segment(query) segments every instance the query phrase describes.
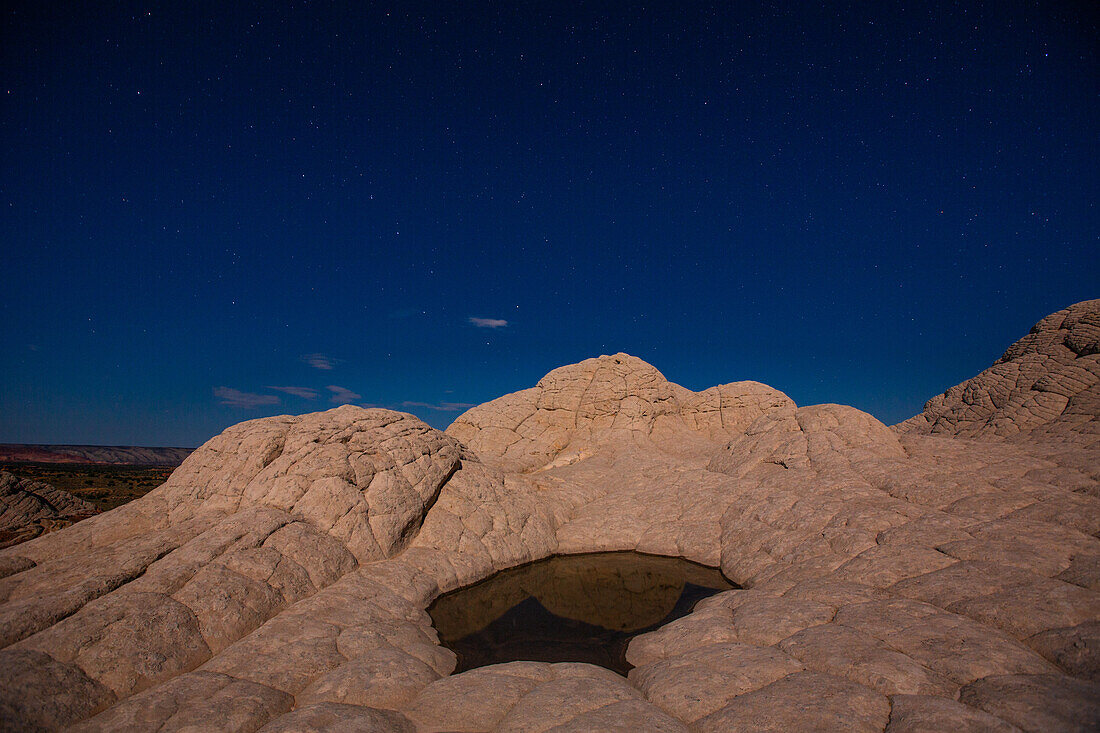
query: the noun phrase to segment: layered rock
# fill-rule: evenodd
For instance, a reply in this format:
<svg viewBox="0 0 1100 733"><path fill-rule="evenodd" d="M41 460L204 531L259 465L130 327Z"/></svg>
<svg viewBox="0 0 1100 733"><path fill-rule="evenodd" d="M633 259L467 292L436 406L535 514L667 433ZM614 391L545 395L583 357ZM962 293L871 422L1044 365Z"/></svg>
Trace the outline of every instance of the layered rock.
<svg viewBox="0 0 1100 733"><path fill-rule="evenodd" d="M481 456L508 471L530 472L568 464L590 456L610 442L646 438L652 449L688 453L703 440L725 440L743 431L756 418L773 410L794 406L785 394L757 382L741 382L718 386L696 393L668 381L657 369L637 358L623 353L590 359L551 371L533 388L508 395L470 409L457 418L447 431Z"/></svg>
<svg viewBox="0 0 1100 733"><path fill-rule="evenodd" d="M72 445L16 444L0 444L0 461L11 462L27 462L146 466L160 466L171 467L178 466L193 450L186 448L164 447Z"/></svg>
<svg viewBox="0 0 1100 733"><path fill-rule="evenodd" d="M898 425L898 431L925 434L942 434L965 437L1013 437L1039 434L1045 437L1056 436L1061 440L1075 440L1094 447L1100 444L1100 299L1079 303L1050 315L1038 322L1025 337L1016 342L987 370L928 401L922 413Z"/></svg>
<svg viewBox="0 0 1100 733"><path fill-rule="evenodd" d="M98 513L98 509L93 505L65 491L56 488L46 483L18 477L6 471L0 471L0 548L18 544L41 534L68 526L74 522Z"/></svg>
<svg viewBox="0 0 1100 733"><path fill-rule="evenodd" d="M85 521L62 534L48 535L14 548L0 559L8 575L0 581L0 639L9 647L0 653L7 714L32 725L55 727L169 679L182 686L178 676L217 655L224 660L242 636L263 648L265 636L252 633L285 610L305 615L306 602L362 564L396 553L416 531L443 484L459 467L461 445L411 416L387 411L345 407L314 415L270 418L234 426L193 453L164 485L129 505ZM431 642L430 623L421 615L396 619ZM345 622L368 628L376 618L361 609ZM343 627L317 622L318 614L309 614L309 622L321 628L319 640ZM73 687L86 689L76 702L60 703ZM298 624L283 632L295 636L306 624ZM386 618L394 611L389 605L377 613Z"/></svg>
<svg viewBox="0 0 1100 733"><path fill-rule="evenodd" d="M1037 385L1068 384L1097 357L1086 336L1095 304L1080 304L1047 319L1007 363L1026 376L1002 384L1003 370L977 380L973 393L990 399L946 400L894 431L856 409L828 404L799 408L781 393L756 383L737 383L697 393L675 386L642 361L618 354L553 371L534 388L473 408L444 434L405 414L348 407L308 416L270 418L235 426L194 452L165 485L131 504L0 553L0 716L6 728L102 730L687 730L1093 730L1100 726L1100 483L1088 438L1097 414L1086 384L1054 411L1028 406ZM440 646L424 609L442 593L549 554L632 549L716 566L741 587L701 601L691 614L631 641L629 679L589 665L522 662L453 674L454 656Z"/></svg>

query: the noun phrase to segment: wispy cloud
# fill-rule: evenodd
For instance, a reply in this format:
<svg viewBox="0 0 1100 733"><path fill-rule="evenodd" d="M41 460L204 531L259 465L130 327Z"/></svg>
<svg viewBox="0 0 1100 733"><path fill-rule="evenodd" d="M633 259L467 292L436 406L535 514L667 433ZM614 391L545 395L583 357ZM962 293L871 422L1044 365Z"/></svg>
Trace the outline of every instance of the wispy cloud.
<svg viewBox="0 0 1100 733"><path fill-rule="evenodd" d="M278 391L294 396L311 400L318 398L318 394L316 390L310 388L291 386L267 386L266 389Z"/></svg>
<svg viewBox="0 0 1100 733"><path fill-rule="evenodd" d="M447 402L431 403L412 401L401 402L401 406L407 408L414 408L418 407L436 411L442 411L449 412L466 410L476 405L469 403Z"/></svg>
<svg viewBox="0 0 1100 733"><path fill-rule="evenodd" d="M247 409L252 409L262 406L280 404L280 397L273 395L265 395L240 391L236 389L222 386L214 389L214 394L219 400L221 404Z"/></svg>
<svg viewBox="0 0 1100 733"><path fill-rule="evenodd" d="M331 401L338 404L348 404L360 399L362 396L344 387L334 385L330 385L326 388L332 392Z"/></svg>
<svg viewBox="0 0 1100 733"><path fill-rule="evenodd" d="M313 368L321 370L332 370L339 361L322 353L314 353L301 356L301 360Z"/></svg>
<svg viewBox="0 0 1100 733"><path fill-rule="evenodd" d="M486 328L495 329L508 326L508 321L503 319L469 317L468 320L471 324L479 328Z"/></svg>

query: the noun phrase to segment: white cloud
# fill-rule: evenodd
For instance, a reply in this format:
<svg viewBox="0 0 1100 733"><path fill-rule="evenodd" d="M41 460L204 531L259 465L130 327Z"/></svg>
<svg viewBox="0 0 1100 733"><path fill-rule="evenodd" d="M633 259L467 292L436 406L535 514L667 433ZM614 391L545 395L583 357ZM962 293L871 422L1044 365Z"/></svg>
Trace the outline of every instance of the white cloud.
<svg viewBox="0 0 1100 733"><path fill-rule="evenodd" d="M321 370L332 370L338 362L333 358L324 354L318 353L302 355L301 359L311 367Z"/></svg>
<svg viewBox="0 0 1100 733"><path fill-rule="evenodd" d="M468 321L473 325L480 328L488 328L495 329L508 326L508 321L503 319L469 317Z"/></svg>
<svg viewBox="0 0 1100 733"><path fill-rule="evenodd" d="M443 411L447 412L462 411L476 406L471 403L443 402L437 403L431 403L411 401L404 401L401 406L407 408L414 408L418 407L436 411Z"/></svg>
<svg viewBox="0 0 1100 733"><path fill-rule="evenodd" d="M262 406L280 404L280 397L273 395L264 395L253 393L243 392L239 390L223 386L214 389L214 394L219 400L221 404L247 409L252 409Z"/></svg>
<svg viewBox="0 0 1100 733"><path fill-rule="evenodd" d="M334 385L330 385L326 388L332 392L331 401L338 404L348 404L360 399L362 396L344 387Z"/></svg>
<svg viewBox="0 0 1100 733"><path fill-rule="evenodd" d="M267 386L266 389L278 391L294 396L310 400L318 398L318 394L316 390L310 388L290 386Z"/></svg>

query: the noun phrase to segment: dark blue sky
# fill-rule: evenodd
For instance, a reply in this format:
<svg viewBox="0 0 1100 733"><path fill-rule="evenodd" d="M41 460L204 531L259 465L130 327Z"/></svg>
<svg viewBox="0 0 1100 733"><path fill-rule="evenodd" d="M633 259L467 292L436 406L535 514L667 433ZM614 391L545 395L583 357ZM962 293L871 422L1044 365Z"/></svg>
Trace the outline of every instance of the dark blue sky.
<svg viewBox="0 0 1100 733"><path fill-rule="evenodd" d="M918 411L926 399L981 370L1045 314L1100 293L1097 18L1086 3L906 3L904 10L857 4L644 3L354 3L34 3L5 3L0 60L3 88L0 233L5 275L0 297L0 441L196 445L230 424L253 416L319 410L344 400L406 409L442 428L468 405L532 385L555 366L618 350L638 355L690 389L751 378L784 390L799 403L847 402L891 424Z"/></svg>

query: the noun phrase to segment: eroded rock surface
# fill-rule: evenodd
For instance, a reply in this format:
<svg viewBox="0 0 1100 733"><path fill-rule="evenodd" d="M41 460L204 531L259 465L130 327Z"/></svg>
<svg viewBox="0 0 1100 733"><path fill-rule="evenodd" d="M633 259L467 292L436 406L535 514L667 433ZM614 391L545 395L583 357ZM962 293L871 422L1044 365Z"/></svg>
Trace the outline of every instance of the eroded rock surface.
<svg viewBox="0 0 1100 733"><path fill-rule="evenodd" d="M739 434L756 418L774 409L794 406L785 394L757 382L741 382L718 386L696 393L669 382L657 369L637 358L623 353L591 359L551 371L533 388L508 395L471 409L459 416L447 431L483 457L510 471L529 472L573 463L589 457L606 444L625 440L643 441L655 450L690 452L690 446Z"/></svg>
<svg viewBox="0 0 1100 733"><path fill-rule="evenodd" d="M891 430L866 413L840 405L796 406L780 392L750 381L694 393L668 382L654 367L622 354L554 370L535 387L472 409L443 434L407 414L348 407L307 416L270 418L236 425L192 454L165 485L129 505L0 552L0 727L28 730L322 730L445 731L719 730L1012 731L1096 730L1100 725L1100 483L1095 452L1098 300L1047 317L988 371L931 402L923 414ZM628 679L591 665L520 662L452 674L456 659L440 646L425 609L438 595L511 567L555 554L630 549L718 566L740 588L700 601L692 613L630 642Z"/></svg>
<svg viewBox="0 0 1100 733"><path fill-rule="evenodd" d="M83 519L98 513L98 509L93 505L65 491L56 488L46 483L18 477L6 471L0 471L0 548L16 545L44 533L63 528Z"/></svg>
<svg viewBox="0 0 1100 733"><path fill-rule="evenodd" d="M1100 299L1079 303L1044 318L1032 328L1029 334L1012 345L990 368L929 401L922 413L900 424L900 431L975 437L1008 437L1031 434L1054 435L1063 440L1079 440L1094 447L1100 439Z"/></svg>

